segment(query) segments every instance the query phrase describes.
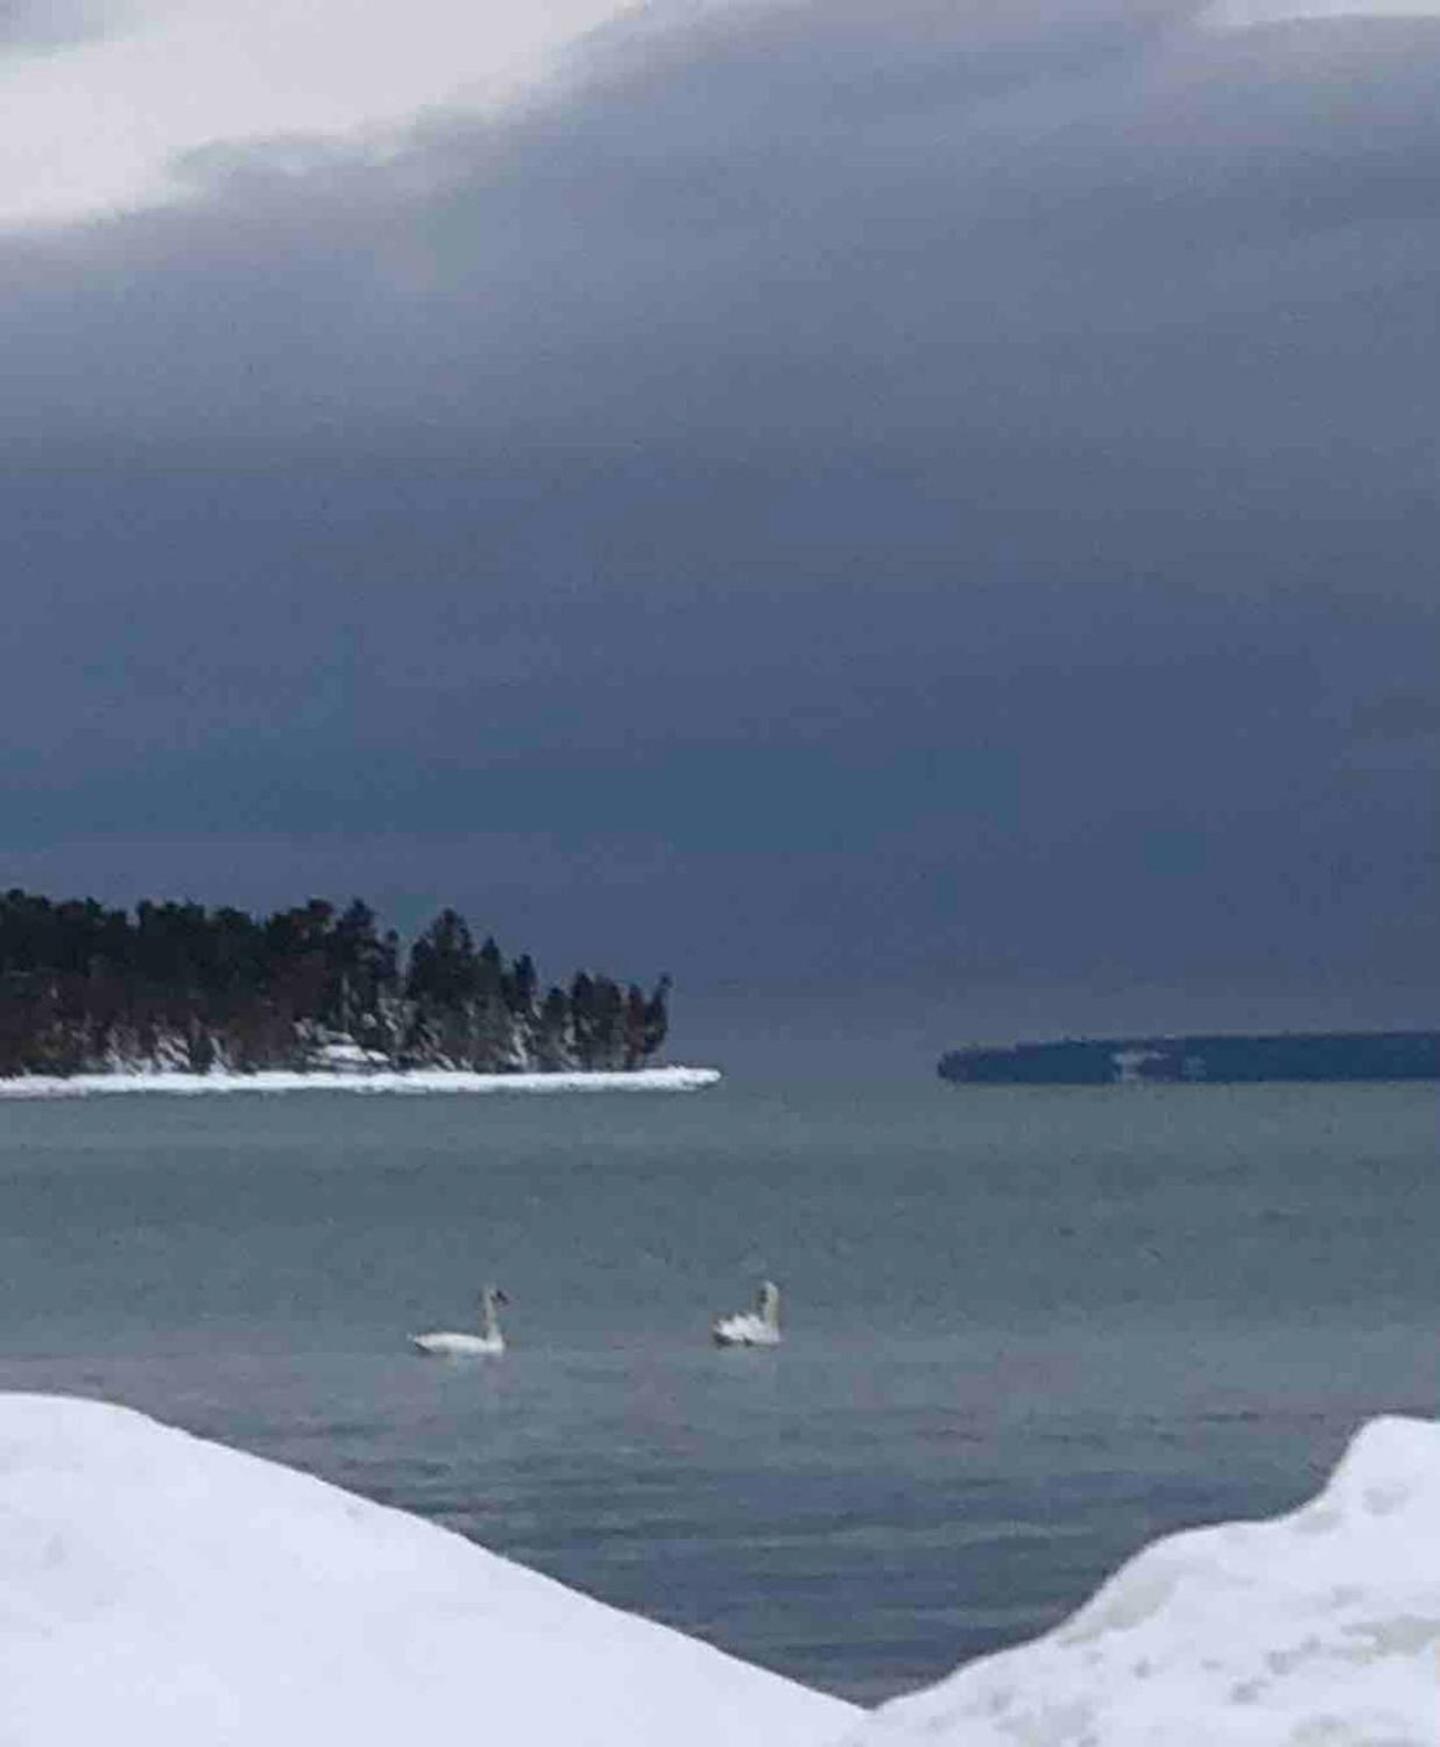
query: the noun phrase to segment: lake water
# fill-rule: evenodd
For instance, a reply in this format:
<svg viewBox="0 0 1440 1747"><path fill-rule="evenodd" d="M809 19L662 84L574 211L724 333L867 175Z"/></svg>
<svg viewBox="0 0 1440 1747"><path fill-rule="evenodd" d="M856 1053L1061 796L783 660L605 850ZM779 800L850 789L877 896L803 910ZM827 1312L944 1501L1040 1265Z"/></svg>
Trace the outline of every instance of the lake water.
<svg viewBox="0 0 1440 1747"><path fill-rule="evenodd" d="M797 1678L867 1702L936 1678L961 1659L1046 1629L1140 1542L1180 1524L1287 1508L1312 1490L1360 1419L1387 1409L1430 1414L1440 1396L1440 1184L1433 1086L967 1090L916 1083L723 1087L697 1094L365 1098L342 1094L0 1103L0 1388L83 1392L115 1399L430 1517L592 1594L664 1620ZM511 1352L499 1362L457 1366L411 1355L408 1330L463 1324L487 1279L509 1291ZM761 1274L783 1282L789 1335L775 1353L711 1350L708 1316L744 1304Z"/></svg>

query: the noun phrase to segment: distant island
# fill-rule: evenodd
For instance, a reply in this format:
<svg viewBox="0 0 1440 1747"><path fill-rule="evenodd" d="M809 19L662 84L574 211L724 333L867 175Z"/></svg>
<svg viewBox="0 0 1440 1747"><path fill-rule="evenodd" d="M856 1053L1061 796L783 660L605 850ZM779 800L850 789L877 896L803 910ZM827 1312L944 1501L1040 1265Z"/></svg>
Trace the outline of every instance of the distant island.
<svg viewBox="0 0 1440 1747"><path fill-rule="evenodd" d="M140 902L132 912L80 898L60 902L14 888L0 896L0 1078L121 1074L257 1074L276 1071L359 1075L440 1070L497 1075L637 1072L650 1065L668 1035L668 976L648 990L584 970L545 990L528 953L508 961L491 937L477 945L463 916L446 908L408 947L358 898L342 910L321 899L256 918L239 909L184 902Z"/></svg>
<svg viewBox="0 0 1440 1747"><path fill-rule="evenodd" d="M1163 1036L1095 1040L1085 1039L962 1048L943 1055L938 1063L939 1076L951 1082L980 1085L1100 1085L1146 1083L1183 1083L1338 1082L1440 1079L1440 1032L1416 1032Z"/></svg>

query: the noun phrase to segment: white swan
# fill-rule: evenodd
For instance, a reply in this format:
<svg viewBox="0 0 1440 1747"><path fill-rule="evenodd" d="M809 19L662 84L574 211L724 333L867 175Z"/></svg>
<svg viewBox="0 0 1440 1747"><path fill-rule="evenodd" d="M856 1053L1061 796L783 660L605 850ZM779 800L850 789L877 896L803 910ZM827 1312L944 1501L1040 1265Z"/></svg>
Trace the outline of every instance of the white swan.
<svg viewBox="0 0 1440 1747"><path fill-rule="evenodd" d="M509 1302L505 1293L496 1286L487 1285L480 1295L481 1319L479 1332L434 1331L410 1336L412 1346L426 1355L453 1357L490 1356L503 1354L506 1346L498 1315L498 1306Z"/></svg>
<svg viewBox="0 0 1440 1747"><path fill-rule="evenodd" d="M781 1343L780 1318L780 1290L774 1282L766 1280L758 1288L755 1311L716 1317L712 1323L712 1339L719 1346L776 1346Z"/></svg>

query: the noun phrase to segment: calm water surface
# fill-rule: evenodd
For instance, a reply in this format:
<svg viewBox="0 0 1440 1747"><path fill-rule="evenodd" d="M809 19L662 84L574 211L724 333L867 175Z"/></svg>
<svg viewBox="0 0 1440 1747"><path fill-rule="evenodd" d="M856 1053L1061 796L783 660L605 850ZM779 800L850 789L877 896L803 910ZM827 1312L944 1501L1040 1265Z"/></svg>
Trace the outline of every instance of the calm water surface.
<svg viewBox="0 0 1440 1747"><path fill-rule="evenodd" d="M935 1678L961 1659L1045 1629L1137 1545L1167 1527L1291 1506L1313 1487L1360 1419L1383 1410L1431 1413L1440 1397L1440 1179L1434 1087L966 1090L917 1083L722 1088L692 1095L125 1098L0 1106L0 1388L76 1391L119 1400L430 1517L602 1598L645 1612L803 1680L867 1702ZM479 1284L493 1277L511 1293L511 1354L496 1364L427 1363L406 1351L408 1330L464 1322ZM716 1353L705 1341L709 1314L741 1305L767 1272L785 1285L789 1338L778 1353Z"/></svg>

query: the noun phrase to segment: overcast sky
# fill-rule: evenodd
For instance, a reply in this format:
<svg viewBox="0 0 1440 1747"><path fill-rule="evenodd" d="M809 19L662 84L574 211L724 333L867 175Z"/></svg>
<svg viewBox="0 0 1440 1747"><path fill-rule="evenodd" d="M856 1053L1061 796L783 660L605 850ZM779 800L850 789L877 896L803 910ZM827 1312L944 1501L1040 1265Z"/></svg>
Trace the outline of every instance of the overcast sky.
<svg viewBox="0 0 1440 1747"><path fill-rule="evenodd" d="M1174 0L766 0L666 6L412 4L390 16L351 4L72 4L0 4L0 498L9 585L1 689L5 881L126 901L153 892L259 905L358 890L408 926L449 900L557 973L584 959L640 976L669 968L699 1010L729 988L883 1028L912 1000L936 1039L1122 1025L1418 1022L1435 1018L1439 725L1440 20L1401 0L1366 17L1241 0L1210 10Z"/></svg>

